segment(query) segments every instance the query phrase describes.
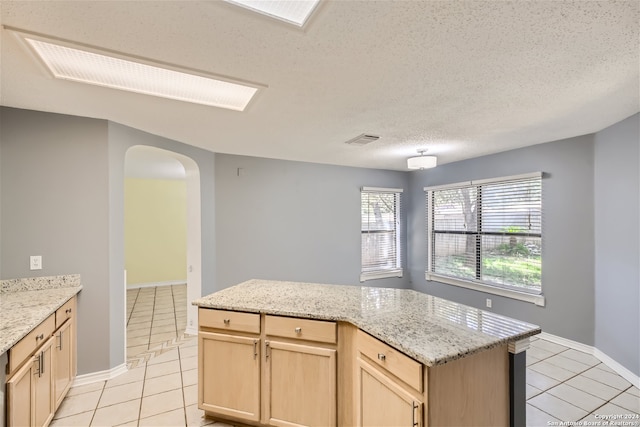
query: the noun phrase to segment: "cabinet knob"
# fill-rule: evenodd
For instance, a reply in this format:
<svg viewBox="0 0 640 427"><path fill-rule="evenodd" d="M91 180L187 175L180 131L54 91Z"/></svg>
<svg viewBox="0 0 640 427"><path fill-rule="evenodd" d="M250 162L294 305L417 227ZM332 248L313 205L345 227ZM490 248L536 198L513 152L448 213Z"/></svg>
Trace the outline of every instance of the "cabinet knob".
<svg viewBox="0 0 640 427"><path fill-rule="evenodd" d="M378 353L378 356L377 356L379 360L384 362L386 359L386 355L382 353Z"/></svg>
<svg viewBox="0 0 640 427"><path fill-rule="evenodd" d="M70 308L68 309L66 309L65 312L66 314L70 314L72 311L72 309Z"/></svg>
<svg viewBox="0 0 640 427"><path fill-rule="evenodd" d="M230 323L230 319L223 319L223 321L225 325L229 325Z"/></svg>
<svg viewBox="0 0 640 427"><path fill-rule="evenodd" d="M299 333L300 335L302 331L301 327L296 327L294 331L295 331L295 333L299 335Z"/></svg>

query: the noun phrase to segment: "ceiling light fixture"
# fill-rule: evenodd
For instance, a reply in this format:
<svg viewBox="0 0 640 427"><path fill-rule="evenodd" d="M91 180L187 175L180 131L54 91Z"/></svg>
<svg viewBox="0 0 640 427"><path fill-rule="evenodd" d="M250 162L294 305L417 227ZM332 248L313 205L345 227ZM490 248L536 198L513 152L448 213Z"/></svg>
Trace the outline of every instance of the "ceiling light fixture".
<svg viewBox="0 0 640 427"><path fill-rule="evenodd" d="M427 150L425 149L423 150L418 150L418 153L420 153L420 156L408 158L407 165L409 169L421 169L419 170L433 168L437 166L437 156L428 156L424 155Z"/></svg>
<svg viewBox="0 0 640 427"><path fill-rule="evenodd" d="M134 58L125 59L123 55L83 46L76 46L72 43L55 40L50 40L45 37L14 31L38 57L55 78L116 89L198 104L240 111L244 111L247 106L258 90L266 86L255 84L249 84L220 76L210 75L185 69L181 70L177 67Z"/></svg>
<svg viewBox="0 0 640 427"><path fill-rule="evenodd" d="M319 3L319 0L226 0L228 2L264 15L281 20L299 27L303 27Z"/></svg>

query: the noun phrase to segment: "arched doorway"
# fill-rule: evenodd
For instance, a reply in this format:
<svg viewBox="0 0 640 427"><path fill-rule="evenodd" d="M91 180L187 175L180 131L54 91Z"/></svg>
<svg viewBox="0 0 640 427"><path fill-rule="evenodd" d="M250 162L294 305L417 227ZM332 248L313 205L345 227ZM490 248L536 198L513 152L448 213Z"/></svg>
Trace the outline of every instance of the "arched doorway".
<svg viewBox="0 0 640 427"><path fill-rule="evenodd" d="M193 159L178 153L149 146L137 145L128 149L125 155L125 177L135 177L153 180L172 179L182 180L186 188L186 295L182 302L186 304L186 322L180 324L185 329L178 331L178 336L182 333L197 334L197 308L188 303L201 296L201 225L200 176L199 168ZM127 323L125 320L125 337Z"/></svg>

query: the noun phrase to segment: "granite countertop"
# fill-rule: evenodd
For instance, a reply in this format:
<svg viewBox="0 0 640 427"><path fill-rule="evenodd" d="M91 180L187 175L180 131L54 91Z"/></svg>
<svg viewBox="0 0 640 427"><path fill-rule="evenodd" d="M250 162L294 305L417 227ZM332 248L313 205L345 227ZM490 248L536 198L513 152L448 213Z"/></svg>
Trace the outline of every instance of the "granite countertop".
<svg viewBox="0 0 640 427"><path fill-rule="evenodd" d="M422 293L413 290L258 280L251 280L195 300L192 304L202 307L316 319L348 322L428 366L439 365L487 349L526 338L542 332L538 326Z"/></svg>
<svg viewBox="0 0 640 427"><path fill-rule="evenodd" d="M6 280L0 281L0 354L4 353L75 295L79 293L82 288L80 281L80 275L72 275L56 276Z"/></svg>

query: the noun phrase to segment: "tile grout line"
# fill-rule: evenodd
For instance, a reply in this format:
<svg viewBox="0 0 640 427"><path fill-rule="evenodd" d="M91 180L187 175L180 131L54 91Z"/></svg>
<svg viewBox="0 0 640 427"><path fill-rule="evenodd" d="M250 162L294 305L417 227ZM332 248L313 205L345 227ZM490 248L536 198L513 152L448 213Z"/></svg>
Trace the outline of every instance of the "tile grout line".
<svg viewBox="0 0 640 427"><path fill-rule="evenodd" d="M154 287L154 298L153 302L152 319L151 324L149 328L149 338L147 342L147 350L149 350L150 349L151 337L152 332L155 321L156 311L156 307L158 287Z"/></svg>
<svg viewBox="0 0 640 427"><path fill-rule="evenodd" d="M140 425L141 413L142 403L144 395L144 391L146 384L147 365L145 363L144 368L144 374L142 382L142 388L140 397L140 401L138 409L138 414L136 422L136 426Z"/></svg>
<svg viewBox="0 0 640 427"><path fill-rule="evenodd" d="M187 409L186 400L184 388L184 383L182 365L182 356L180 347L178 346L177 348L179 368L180 374L180 381L182 394L183 406L183 413L185 425L186 426L188 425L187 414Z"/></svg>
<svg viewBox="0 0 640 427"><path fill-rule="evenodd" d="M97 401L96 403L96 407L93 409L93 413L91 417L91 419L89 423L89 426L93 425L93 423L96 413L98 409L98 406L103 395L106 387L106 382L108 381L104 381L100 394L100 396Z"/></svg>
<svg viewBox="0 0 640 427"><path fill-rule="evenodd" d="M173 286L171 286L171 291L173 308L173 312L174 316L173 315L174 323L174 328L176 336L177 337L178 336L177 325L177 314L176 316L177 308L175 298L175 296Z"/></svg>

